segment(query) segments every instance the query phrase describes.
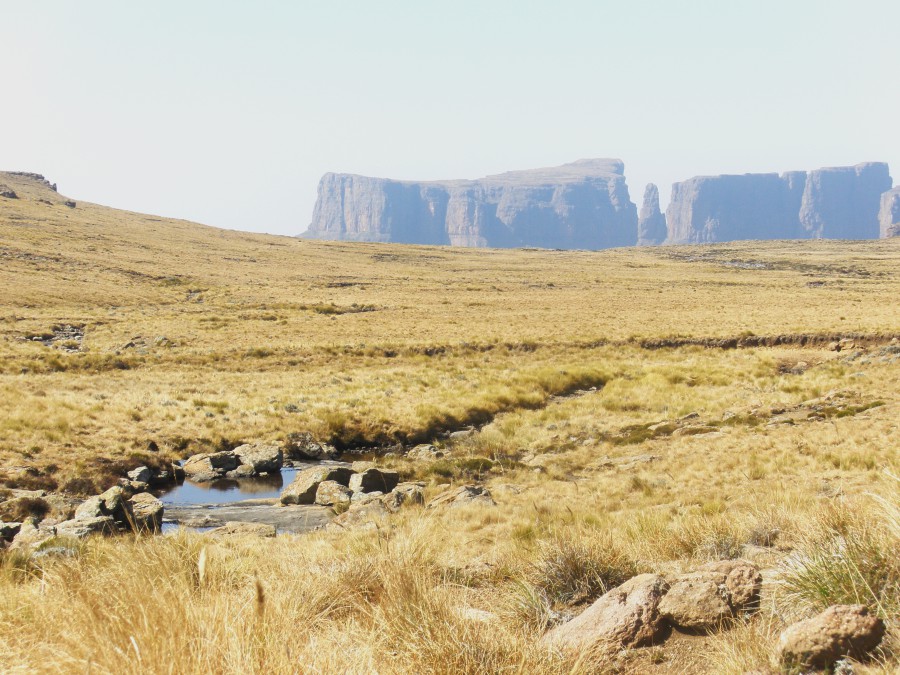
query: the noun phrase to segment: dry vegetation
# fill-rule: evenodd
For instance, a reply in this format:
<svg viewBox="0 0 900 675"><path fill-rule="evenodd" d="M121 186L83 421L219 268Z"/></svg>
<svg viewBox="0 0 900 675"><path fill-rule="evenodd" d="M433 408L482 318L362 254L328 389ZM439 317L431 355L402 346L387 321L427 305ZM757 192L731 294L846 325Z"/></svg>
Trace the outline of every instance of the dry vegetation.
<svg viewBox="0 0 900 675"><path fill-rule="evenodd" d="M307 429L346 447L423 441L472 423L482 428L434 464L388 459L406 476L428 480L430 494L447 482L484 482L500 506L432 511L407 508L382 530L217 542L186 532L174 536L90 541L70 548L72 556L5 554L0 573L0 663L4 672L383 672L743 672L770 666L775 638L787 621L834 602L863 602L892 622L881 654L856 672L889 673L898 668L900 593L900 413L900 350L888 344L900 331L900 241L771 243L588 252L470 250L315 242L229 232L79 203L75 209L35 182L2 174L21 199L0 199L0 462L7 485L96 490L138 463ZM701 561L749 554L769 570L762 612L716 636L683 636L600 663L553 654L538 645L540 633L634 572L687 570ZM726 350L699 346L647 349L643 339L853 333L869 336L860 351L829 352L826 342ZM55 328L74 325L84 336L49 343ZM673 421L692 413L695 434L681 432Z"/></svg>

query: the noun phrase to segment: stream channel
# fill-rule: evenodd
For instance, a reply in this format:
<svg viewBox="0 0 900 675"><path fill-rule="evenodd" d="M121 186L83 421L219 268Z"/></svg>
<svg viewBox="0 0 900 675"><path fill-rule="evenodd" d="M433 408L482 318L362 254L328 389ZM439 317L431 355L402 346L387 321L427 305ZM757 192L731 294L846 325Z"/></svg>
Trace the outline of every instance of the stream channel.
<svg viewBox="0 0 900 675"><path fill-rule="evenodd" d="M314 505L280 506L279 498L283 489L291 483L299 471L316 466L351 466L349 462L328 461L312 462L295 462L281 469L279 473L256 477L239 479L227 479L198 483L185 479L182 483L162 492L159 496L164 505L163 533L176 531L180 526L203 532L230 522L264 523L274 525L278 533L298 533L314 529L327 523L334 515L332 508Z"/></svg>

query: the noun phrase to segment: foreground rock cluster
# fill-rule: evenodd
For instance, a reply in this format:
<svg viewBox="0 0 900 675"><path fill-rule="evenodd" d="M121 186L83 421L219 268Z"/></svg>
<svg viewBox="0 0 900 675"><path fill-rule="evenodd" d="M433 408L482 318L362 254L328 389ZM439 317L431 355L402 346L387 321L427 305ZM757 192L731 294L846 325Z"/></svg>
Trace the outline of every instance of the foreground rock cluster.
<svg viewBox="0 0 900 675"><path fill-rule="evenodd" d="M696 571L669 579L657 574L641 574L610 590L575 618L550 630L541 640L547 647L563 652L613 652L625 648L635 648L663 644L673 630L689 633L708 633L726 629L734 620L757 611L763 578L754 564L741 560L726 560L709 564ZM779 661L787 668L828 668L844 657L862 659L879 645L885 633L885 623L861 605L831 607L817 616L792 624L781 634L777 647Z"/></svg>

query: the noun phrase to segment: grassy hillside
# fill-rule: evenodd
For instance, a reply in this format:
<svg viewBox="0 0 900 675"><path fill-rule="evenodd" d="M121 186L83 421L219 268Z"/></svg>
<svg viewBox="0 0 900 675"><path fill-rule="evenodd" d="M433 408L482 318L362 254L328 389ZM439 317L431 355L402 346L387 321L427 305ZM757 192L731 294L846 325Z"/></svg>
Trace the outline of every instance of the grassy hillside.
<svg viewBox="0 0 900 675"><path fill-rule="evenodd" d="M546 652L536 639L553 617L575 611L621 576L640 571L669 571L752 551L782 579L759 616L719 635L678 637L662 648L629 652L614 663L621 672L743 672L768 665L777 633L788 619L836 601L866 601L887 617L900 610L899 534L888 527L898 508L900 405L900 320L900 240L747 243L602 251L480 250L318 242L232 232L66 200L32 177L0 174L19 199L0 198L0 469L8 487L40 487L86 494L102 489L135 464L307 430L348 448L442 440L445 432L476 424L479 432L451 447L439 463L383 460L436 493L445 483L480 482L494 493L497 509L404 510L386 531L210 544L197 535L88 542L72 559L4 560L0 609L0 661L16 672L157 672L592 672L598 664ZM831 568L826 553L840 537L860 547L850 566ZM892 623L886 650L866 672L893 672L898 629ZM458 607L492 611L488 622L468 620ZM844 336L855 340L838 353L828 346Z"/></svg>

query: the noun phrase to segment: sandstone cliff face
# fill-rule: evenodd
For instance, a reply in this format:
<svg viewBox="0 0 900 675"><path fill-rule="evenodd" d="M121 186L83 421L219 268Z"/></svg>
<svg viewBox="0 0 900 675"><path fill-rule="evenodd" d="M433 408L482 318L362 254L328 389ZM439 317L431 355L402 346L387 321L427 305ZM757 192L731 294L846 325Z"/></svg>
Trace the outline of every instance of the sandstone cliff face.
<svg viewBox="0 0 900 675"><path fill-rule="evenodd" d="M839 238L876 238L878 234L878 212L880 196L892 183L885 163L866 163L851 167L827 168L809 172L790 172L783 174L754 174L696 177L673 185L672 198L667 211L668 234L667 243L700 243L746 239Z"/></svg>
<svg viewBox="0 0 900 675"><path fill-rule="evenodd" d="M879 216L880 228L880 236L883 238L896 237L900 237L900 187L897 187L882 194Z"/></svg>
<svg viewBox="0 0 900 675"><path fill-rule="evenodd" d="M638 220L638 238L637 245L642 246L658 245L664 242L667 236L666 217L660 212L659 191L655 184L650 183L646 186L643 201Z"/></svg>
<svg viewBox="0 0 900 675"><path fill-rule="evenodd" d="M326 174L320 181L317 201L309 230L302 236L319 239L503 247L531 246L555 248L603 248L634 245L637 239L637 213L628 193L622 161L593 159L580 161L558 167L505 173L473 181L408 182L343 174Z"/></svg>

